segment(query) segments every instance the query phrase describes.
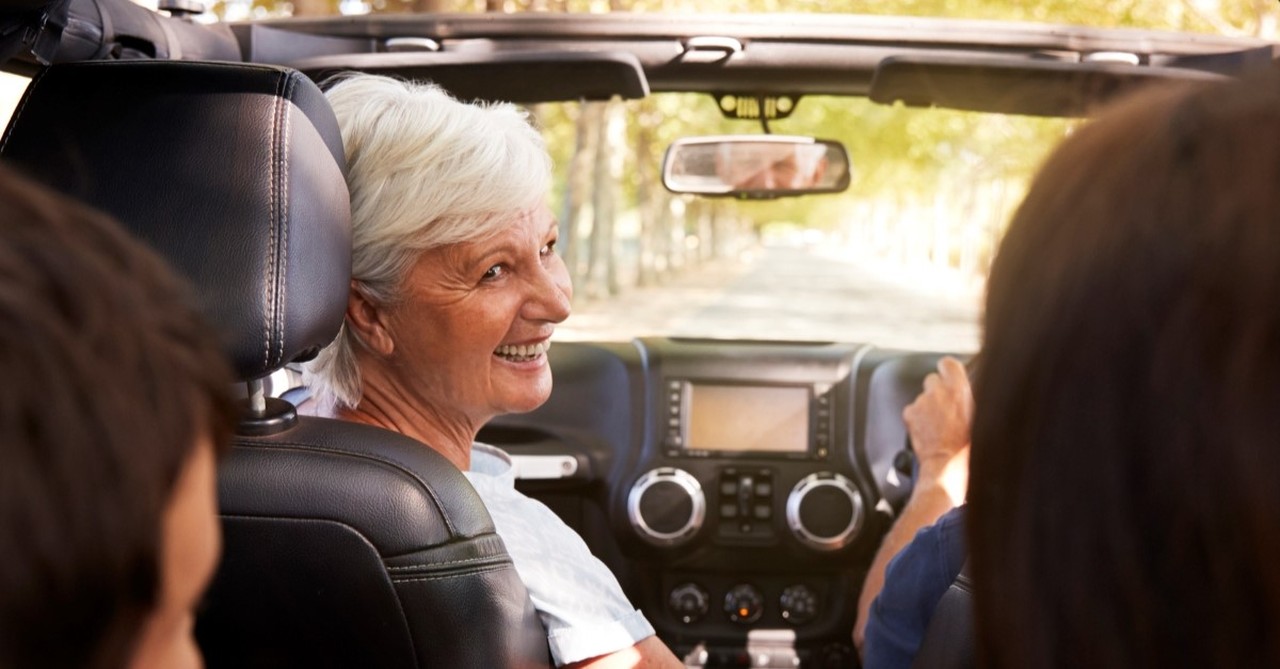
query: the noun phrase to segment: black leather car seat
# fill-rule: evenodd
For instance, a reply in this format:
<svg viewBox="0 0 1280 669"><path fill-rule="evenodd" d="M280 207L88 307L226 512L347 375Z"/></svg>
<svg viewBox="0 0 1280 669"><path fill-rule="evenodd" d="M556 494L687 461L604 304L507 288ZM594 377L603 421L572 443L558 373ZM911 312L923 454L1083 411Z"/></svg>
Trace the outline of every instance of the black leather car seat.
<svg viewBox="0 0 1280 669"><path fill-rule="evenodd" d="M976 664L976 643L972 595L972 581L969 575L969 562L966 561L961 571L940 600L934 611L920 648L912 664L912 669L972 669Z"/></svg>
<svg viewBox="0 0 1280 669"><path fill-rule="evenodd" d="M212 667L550 667L545 632L479 498L459 471L422 443L375 428L296 415L291 404L260 396L260 379L291 361L307 357L334 338L345 311L350 271L350 226L342 147L333 113L316 85L292 70L243 64L135 61L54 65L35 77L0 144L0 157L38 179L112 214L166 256L195 286L198 300L223 337L238 376L249 383L252 409L219 473L225 555L198 624L198 637Z"/></svg>

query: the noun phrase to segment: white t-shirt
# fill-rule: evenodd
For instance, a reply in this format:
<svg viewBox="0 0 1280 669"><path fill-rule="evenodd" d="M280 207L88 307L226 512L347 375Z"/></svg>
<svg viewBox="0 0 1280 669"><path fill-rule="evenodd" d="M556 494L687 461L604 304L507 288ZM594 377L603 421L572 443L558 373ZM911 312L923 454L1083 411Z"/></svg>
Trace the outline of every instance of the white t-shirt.
<svg viewBox="0 0 1280 669"><path fill-rule="evenodd" d="M517 491L511 459L505 452L492 446L476 443L472 447L470 471L464 472L482 499L547 631L553 659L559 665L607 654L630 647L656 632L641 612L632 607L611 571L592 554L581 537L543 504Z"/></svg>

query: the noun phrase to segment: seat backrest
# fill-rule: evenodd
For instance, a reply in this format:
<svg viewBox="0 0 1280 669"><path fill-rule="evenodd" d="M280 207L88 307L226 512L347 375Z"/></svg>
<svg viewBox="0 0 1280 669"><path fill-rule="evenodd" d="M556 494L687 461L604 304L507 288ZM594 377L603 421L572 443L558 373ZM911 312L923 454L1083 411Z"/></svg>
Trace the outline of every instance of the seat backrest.
<svg viewBox="0 0 1280 669"><path fill-rule="evenodd" d="M350 273L350 221L343 152L336 121L320 90L299 73L281 68L225 63L126 61L54 65L35 77L0 143L0 158L53 187L113 215L169 259L189 280L242 380L259 379L287 363L308 357L335 337L345 312ZM550 667L545 632L481 501L463 475L444 458L419 442L376 428L296 415L287 403L277 400L245 422L218 474L225 552L196 629L210 667L235 667Z"/></svg>
<svg viewBox="0 0 1280 669"><path fill-rule="evenodd" d="M972 669L976 664L976 646L972 594L972 584L969 574L969 565L967 560L960 573L945 593L935 609L921 645L912 664L912 669Z"/></svg>

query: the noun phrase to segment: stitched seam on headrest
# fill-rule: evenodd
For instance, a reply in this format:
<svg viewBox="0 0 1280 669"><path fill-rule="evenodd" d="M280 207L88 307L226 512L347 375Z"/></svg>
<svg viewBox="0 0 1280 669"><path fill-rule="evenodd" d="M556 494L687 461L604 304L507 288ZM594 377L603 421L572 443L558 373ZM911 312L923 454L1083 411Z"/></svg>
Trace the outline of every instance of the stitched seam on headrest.
<svg viewBox="0 0 1280 669"><path fill-rule="evenodd" d="M263 290L264 309L263 334L264 353L263 362L263 370L270 369L270 350L272 330L275 322L274 312L277 247L276 229L277 209L276 194L278 174L270 174L268 189L268 220L269 246ZM285 77L280 75L276 84L269 151L269 169L275 172L278 168L278 158L276 154L278 147L278 136L280 124L281 96Z"/></svg>
<svg viewBox="0 0 1280 669"><path fill-rule="evenodd" d="M282 365L284 361L284 311L285 285L289 279L289 140L293 133L292 115L288 113L293 95L293 87L298 81L290 75L285 73L283 99L280 103L280 133L279 160L279 173L276 179L279 190L280 209L275 218L275 224L279 231L279 255L276 259L275 292L275 358L270 363L271 367Z"/></svg>
<svg viewBox="0 0 1280 669"><path fill-rule="evenodd" d="M28 87L18 106L12 116L9 124L3 138L0 138L0 153L3 153L18 121L22 115L28 102L34 95L35 91L49 69L45 66L36 76Z"/></svg>
<svg viewBox="0 0 1280 669"><path fill-rule="evenodd" d="M283 162L280 179L281 185L281 201L280 224L281 251L279 261L279 275L276 283L277 289L277 306L276 311L278 342L278 351L274 366L284 363L286 336L285 329L289 247L288 245L291 207L289 196L290 170L290 153L292 126L290 110L293 92L298 79L292 75L287 75L286 80L287 84L282 107L283 137L280 154Z"/></svg>

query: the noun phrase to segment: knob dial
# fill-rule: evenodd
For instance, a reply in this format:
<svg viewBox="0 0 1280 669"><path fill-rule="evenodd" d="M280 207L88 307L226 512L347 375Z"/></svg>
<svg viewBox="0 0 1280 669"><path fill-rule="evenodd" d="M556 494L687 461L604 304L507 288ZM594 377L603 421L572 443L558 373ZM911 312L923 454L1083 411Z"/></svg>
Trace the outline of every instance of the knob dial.
<svg viewBox="0 0 1280 669"><path fill-rule="evenodd" d="M781 617L791 623L798 625L809 622L816 618L819 611L819 604L818 595L811 589L804 585L797 584L787 587L780 596L779 601Z"/></svg>
<svg viewBox="0 0 1280 669"><path fill-rule="evenodd" d="M709 595L705 589L695 583L685 583L674 588L671 592L668 599L668 607L675 617L687 625L700 619L707 613L709 606Z"/></svg>
<svg viewBox="0 0 1280 669"><path fill-rule="evenodd" d="M726 594L724 602L724 611L730 620L737 623L748 624L757 621L763 613L764 603L763 596L757 588L748 584L741 584L734 587Z"/></svg>
<svg viewBox="0 0 1280 669"><path fill-rule="evenodd" d="M652 470L641 476L633 485L628 495L627 510L629 521L640 537L653 544L663 546L679 545L693 538L702 525L705 518L706 502L701 486L697 479L684 470L664 467Z"/></svg>
<svg viewBox="0 0 1280 669"><path fill-rule="evenodd" d="M854 484L844 476L829 472L819 472L802 479L792 490L787 500L786 517L788 525L797 539L809 547L824 551L835 551L847 545L855 538L863 523L865 514L862 496Z"/></svg>

